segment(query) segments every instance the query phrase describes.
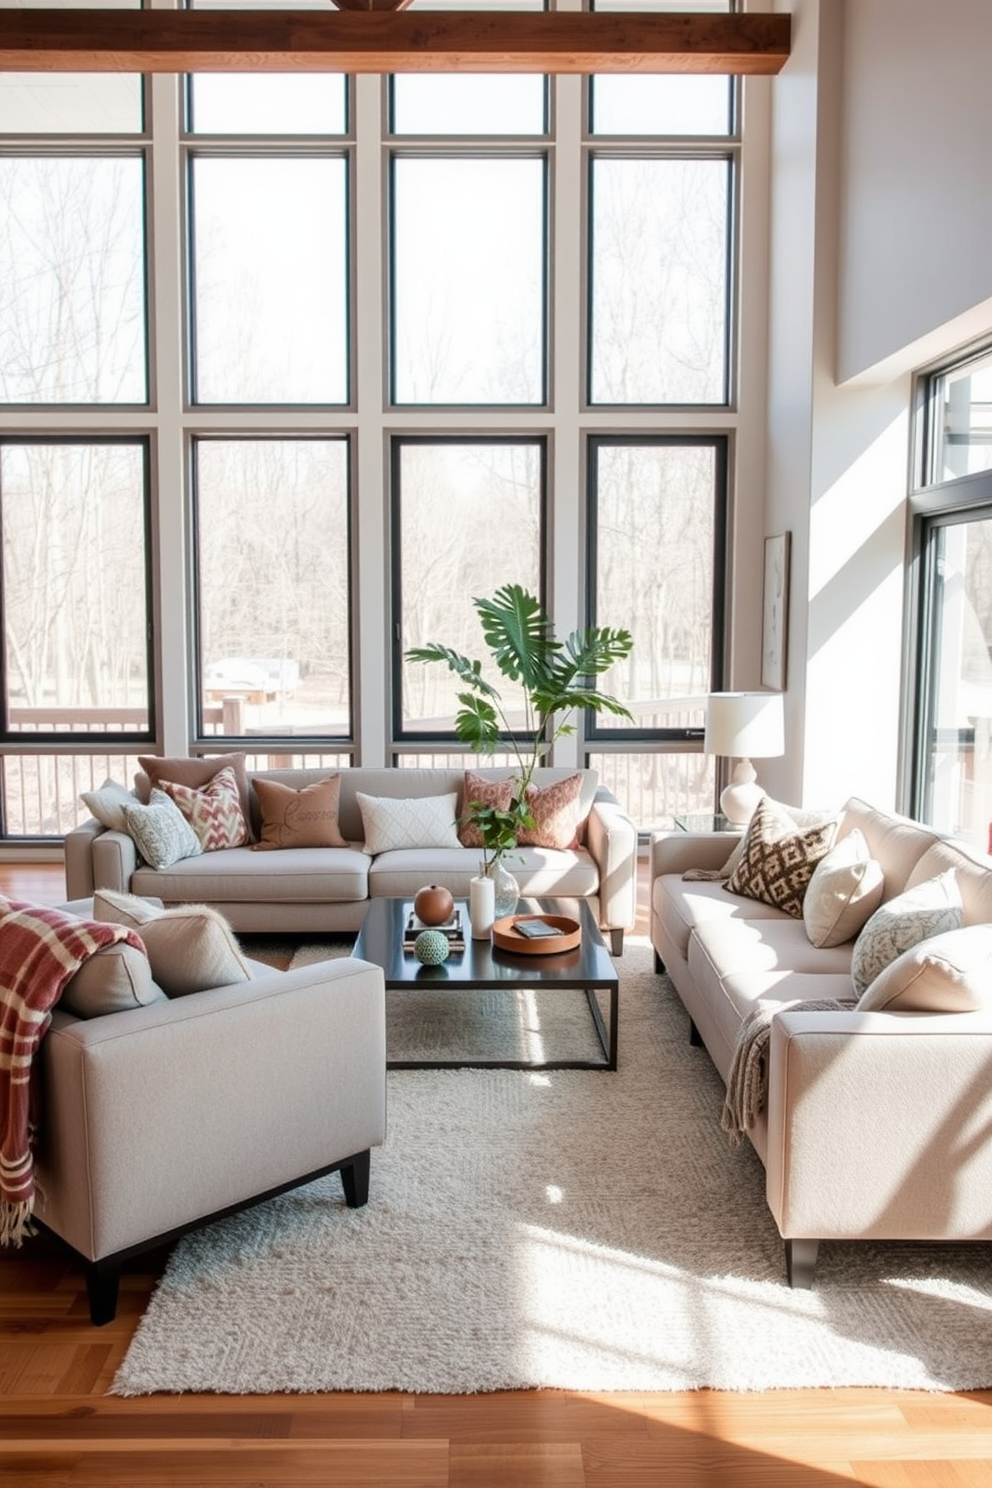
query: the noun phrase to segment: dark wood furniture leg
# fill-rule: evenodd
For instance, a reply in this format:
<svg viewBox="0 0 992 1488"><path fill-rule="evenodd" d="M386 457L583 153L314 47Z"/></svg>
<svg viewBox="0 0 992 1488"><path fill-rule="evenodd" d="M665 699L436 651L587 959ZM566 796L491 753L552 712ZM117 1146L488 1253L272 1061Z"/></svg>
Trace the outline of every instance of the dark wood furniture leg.
<svg viewBox="0 0 992 1488"><path fill-rule="evenodd" d="M811 1289L813 1285L819 1244L819 1240L804 1238L786 1239L785 1244L787 1277L790 1287L801 1289Z"/></svg>

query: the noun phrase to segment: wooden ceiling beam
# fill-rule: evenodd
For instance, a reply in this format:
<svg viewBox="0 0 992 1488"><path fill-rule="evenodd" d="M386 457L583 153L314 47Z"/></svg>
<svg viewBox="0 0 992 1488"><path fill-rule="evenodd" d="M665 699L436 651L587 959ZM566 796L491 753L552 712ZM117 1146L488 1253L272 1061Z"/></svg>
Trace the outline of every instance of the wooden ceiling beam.
<svg viewBox="0 0 992 1488"><path fill-rule="evenodd" d="M344 11L4 9L0 9L0 70L41 72L322 72L703 73L769 75L779 72L789 55L791 17L775 14L461 11Z"/></svg>

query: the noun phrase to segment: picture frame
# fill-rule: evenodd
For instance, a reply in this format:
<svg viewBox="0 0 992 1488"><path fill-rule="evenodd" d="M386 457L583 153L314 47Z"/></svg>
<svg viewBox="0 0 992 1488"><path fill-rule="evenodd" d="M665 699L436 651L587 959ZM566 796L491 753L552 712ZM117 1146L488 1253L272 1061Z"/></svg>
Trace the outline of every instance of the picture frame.
<svg viewBox="0 0 992 1488"><path fill-rule="evenodd" d="M775 536L766 537L764 543L761 680L763 686L775 691L784 691L786 686L791 532L786 532Z"/></svg>

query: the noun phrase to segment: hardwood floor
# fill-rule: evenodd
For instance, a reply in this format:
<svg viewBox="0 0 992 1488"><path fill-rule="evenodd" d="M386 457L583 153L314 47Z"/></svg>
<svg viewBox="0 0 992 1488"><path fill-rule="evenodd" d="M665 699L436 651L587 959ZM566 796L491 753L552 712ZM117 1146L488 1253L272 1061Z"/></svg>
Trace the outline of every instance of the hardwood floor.
<svg viewBox="0 0 992 1488"><path fill-rule="evenodd" d="M242 1488L381 1485L385 1488L781 1488L821 1488L853 1482L879 1488L992 1488L992 1390L955 1395L856 1389L738 1394L703 1391L683 1394L589 1395L542 1391L475 1396L351 1395L232 1397L207 1395L157 1396L126 1400L105 1395L162 1267L164 1251L142 1257L125 1275L117 1321L100 1330L90 1327L81 1270L53 1236L40 1234L19 1251L0 1250L0 1478L13 1488L97 1485L101 1488ZM60 867L0 865L0 893L48 902L64 897Z"/></svg>

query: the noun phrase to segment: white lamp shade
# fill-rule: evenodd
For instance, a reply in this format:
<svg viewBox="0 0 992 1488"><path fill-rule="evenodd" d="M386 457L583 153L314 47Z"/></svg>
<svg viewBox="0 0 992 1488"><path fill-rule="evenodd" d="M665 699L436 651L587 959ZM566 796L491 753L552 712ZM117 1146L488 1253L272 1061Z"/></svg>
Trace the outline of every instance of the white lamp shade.
<svg viewBox="0 0 992 1488"><path fill-rule="evenodd" d="M779 693L760 693L728 692L710 694L708 699L704 745L704 752L732 758L760 758L780 756L785 753L783 695Z"/></svg>

